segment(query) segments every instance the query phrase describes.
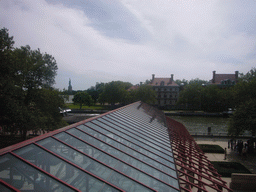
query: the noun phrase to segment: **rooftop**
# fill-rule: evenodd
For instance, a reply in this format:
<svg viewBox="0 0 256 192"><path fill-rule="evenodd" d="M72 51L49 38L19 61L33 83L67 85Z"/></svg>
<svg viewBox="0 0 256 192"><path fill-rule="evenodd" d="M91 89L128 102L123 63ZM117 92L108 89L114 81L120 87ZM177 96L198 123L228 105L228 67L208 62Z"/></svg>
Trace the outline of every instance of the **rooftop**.
<svg viewBox="0 0 256 192"><path fill-rule="evenodd" d="M216 74L216 71L213 71L213 79L211 80L211 84L222 84L224 80L225 81L230 81L230 83L236 83L238 79L238 71L237 71L233 74Z"/></svg>
<svg viewBox="0 0 256 192"><path fill-rule="evenodd" d="M74 124L0 150L0 191L7 189L14 191L130 191L161 191L165 192L169 191L173 192L180 191L193 191L192 189L200 189L206 191L229 191L229 189L221 178L183 125L165 116L164 113L151 106L140 102L138 102Z"/></svg>
<svg viewBox="0 0 256 192"><path fill-rule="evenodd" d="M176 81L174 81L170 78L154 78L150 84L148 85L157 86L178 86L176 87L180 86L174 82Z"/></svg>

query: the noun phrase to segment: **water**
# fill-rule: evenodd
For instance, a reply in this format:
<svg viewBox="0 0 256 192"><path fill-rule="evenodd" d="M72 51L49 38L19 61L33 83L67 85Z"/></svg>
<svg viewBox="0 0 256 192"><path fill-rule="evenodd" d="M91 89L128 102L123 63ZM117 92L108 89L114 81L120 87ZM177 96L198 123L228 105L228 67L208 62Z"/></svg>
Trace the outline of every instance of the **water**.
<svg viewBox="0 0 256 192"><path fill-rule="evenodd" d="M211 127L211 133L215 135L227 135L228 129L228 124L229 118L215 117L210 117L192 116L171 116L169 117L183 124L191 134L204 135L208 134L208 127Z"/></svg>

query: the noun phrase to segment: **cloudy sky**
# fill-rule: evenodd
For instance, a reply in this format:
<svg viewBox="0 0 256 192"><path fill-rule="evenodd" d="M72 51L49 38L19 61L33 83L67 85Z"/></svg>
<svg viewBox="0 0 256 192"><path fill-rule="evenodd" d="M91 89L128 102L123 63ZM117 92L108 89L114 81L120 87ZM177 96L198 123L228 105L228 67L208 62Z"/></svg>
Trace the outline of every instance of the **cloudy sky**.
<svg viewBox="0 0 256 192"><path fill-rule="evenodd" d="M216 73L233 73L237 71L244 73L248 72L256 63L256 0L234 0L230 1L220 0L0 0L0 26L9 29L9 35L14 36L15 47L30 45L32 49L40 48L41 52L46 52L55 57L59 67L55 87L61 89L67 89L69 78L71 78L73 90L83 90L93 86L98 82L109 82L115 80L119 80L137 84L151 78L153 73L157 77L169 77L174 73L174 79L185 79L189 80L197 78L209 81L212 77L212 71L216 70Z"/></svg>

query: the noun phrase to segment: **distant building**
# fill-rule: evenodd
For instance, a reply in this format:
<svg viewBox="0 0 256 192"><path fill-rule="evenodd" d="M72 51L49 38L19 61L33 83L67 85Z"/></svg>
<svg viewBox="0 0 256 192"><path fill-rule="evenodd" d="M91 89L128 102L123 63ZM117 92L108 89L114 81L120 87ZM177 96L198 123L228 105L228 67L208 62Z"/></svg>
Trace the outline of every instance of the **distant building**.
<svg viewBox="0 0 256 192"><path fill-rule="evenodd" d="M135 85L131 87L127 90L129 91L136 90L139 88L139 85Z"/></svg>
<svg viewBox="0 0 256 192"><path fill-rule="evenodd" d="M71 79L69 77L69 84L68 89L68 93L72 93L72 92Z"/></svg>
<svg viewBox="0 0 256 192"><path fill-rule="evenodd" d="M236 70L234 74L216 74L216 71L213 71L213 78L211 79L209 84L216 85L217 85L223 88L232 86L236 84L238 80L238 74L239 72L237 71Z"/></svg>
<svg viewBox="0 0 256 192"><path fill-rule="evenodd" d="M152 79L149 85L153 86L153 88L157 93L157 101L156 105L160 107L170 108L170 107L175 105L177 102L179 95L180 87L178 84L177 85L173 79L173 78L174 75L172 73L170 78L155 78L155 74L152 74Z"/></svg>
<svg viewBox="0 0 256 192"><path fill-rule="evenodd" d="M59 96L62 97L64 99L64 103L67 103L65 104L69 103L73 103L73 99L74 97L71 83L71 79L69 77L69 82L68 91L66 92L65 90L65 94Z"/></svg>
<svg viewBox="0 0 256 192"><path fill-rule="evenodd" d="M70 103L68 104L73 103L73 101L74 95L59 95L64 99L64 103L67 103L65 104Z"/></svg>

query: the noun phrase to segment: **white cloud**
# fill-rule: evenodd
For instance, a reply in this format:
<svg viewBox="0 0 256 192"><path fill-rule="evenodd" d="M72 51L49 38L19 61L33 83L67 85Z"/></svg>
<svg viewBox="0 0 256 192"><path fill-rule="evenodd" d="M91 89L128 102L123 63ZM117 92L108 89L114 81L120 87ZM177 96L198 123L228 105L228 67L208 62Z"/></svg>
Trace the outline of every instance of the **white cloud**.
<svg viewBox="0 0 256 192"><path fill-rule="evenodd" d="M237 70L246 73L255 65L255 45L256 41L255 26L255 14L256 2L241 6L241 2L205 1L129 0L114 1L114 5L100 0L90 1L86 4L82 4L78 1L72 1L76 6L67 4L71 2L56 0L52 2L43 0L18 0L14 1L0 0L0 19L1 27L6 27L13 36L17 46L29 44L33 49L38 48L56 57L59 69L56 86L60 88L67 87L68 76L77 80L72 82L74 88L79 84L76 89L85 89L93 85L97 82L107 82L113 80L119 80L128 81L135 84L150 78L153 72L157 76L169 76L173 73L175 78L184 79L200 78L210 80L214 69L219 73L232 73Z"/></svg>

